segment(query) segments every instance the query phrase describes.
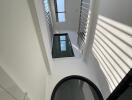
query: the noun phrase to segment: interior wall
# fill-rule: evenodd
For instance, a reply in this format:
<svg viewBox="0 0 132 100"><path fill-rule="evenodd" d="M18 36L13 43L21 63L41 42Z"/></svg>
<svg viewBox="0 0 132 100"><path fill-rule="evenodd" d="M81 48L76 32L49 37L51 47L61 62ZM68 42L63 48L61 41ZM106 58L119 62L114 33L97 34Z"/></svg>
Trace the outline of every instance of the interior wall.
<svg viewBox="0 0 132 100"><path fill-rule="evenodd" d="M131 7L132 1L130 0L100 0L100 4L98 20L96 28L94 42L92 50L94 54L100 65L100 69L101 68L105 75L111 91L111 93L124 77L128 71L132 68L132 25L132 20L131 22L132 15L131 11L132 7L132 5Z"/></svg>
<svg viewBox="0 0 132 100"><path fill-rule="evenodd" d="M0 64L4 70L8 73L15 82L23 91L28 93L30 99L33 100L44 100L45 95L45 83L47 75L47 73L44 60L42 56L42 54L36 33L35 27L32 19L27 0L0 0L0 48Z"/></svg>
<svg viewBox="0 0 132 100"><path fill-rule="evenodd" d="M49 100L50 100L53 90L58 82L64 78L68 76L75 75L77 75L85 77L92 81L99 89L101 92L104 98L106 99L106 98L110 92L109 93L109 88L107 82L105 80L104 75L101 75L104 73L98 73L102 70L97 70L100 69L98 64L97 62L95 63L96 60L89 60L89 63L88 64L84 62L81 58L71 57L67 58L52 59L54 60L54 68L53 66L54 73L50 76L48 78L46 92L46 98L44 99Z"/></svg>
<svg viewBox="0 0 132 100"><path fill-rule="evenodd" d="M14 81L15 80L11 80L13 79L3 70L1 66L0 67L0 99L3 100L30 100L27 93L22 90Z"/></svg>
<svg viewBox="0 0 132 100"><path fill-rule="evenodd" d="M86 65L91 67L87 70L93 71L91 72L95 72L91 74L95 77L97 77L95 79L97 80L93 82L98 82L98 87L100 90L105 100L109 95L110 93L109 85L108 87L108 81L107 83L106 78L103 72L100 67L98 62L92 53L93 52L90 52L88 58L87 56L85 63L88 64Z"/></svg>
<svg viewBox="0 0 132 100"><path fill-rule="evenodd" d="M80 58L81 56L81 52L78 45L77 40L78 36L77 32L73 31L67 31L61 30L63 31L57 31L60 33L68 33L68 35L70 39L72 47L72 48L74 52L75 57Z"/></svg>
<svg viewBox="0 0 132 100"><path fill-rule="evenodd" d="M53 18L53 20L54 28L56 32L61 31L72 31L77 32L78 30L79 23L80 11L80 0L64 0L65 2L65 7L66 13L65 14L66 16L65 17L66 21L61 23L57 22L56 21L56 16L55 11L54 0L50 0L51 4L51 10Z"/></svg>
<svg viewBox="0 0 132 100"><path fill-rule="evenodd" d="M114 20L123 24L130 26L132 26L132 20L131 22L132 14L131 12L130 14L132 7L131 8L132 1L130 0L115 0L117 1L113 0L109 1L110 0L101 0L100 3L100 5L99 14L106 17Z"/></svg>
<svg viewBox="0 0 132 100"><path fill-rule="evenodd" d="M99 66L98 62L96 60L93 56L91 52L90 51L90 56L87 57L87 59L86 63L84 62L83 61L83 60L79 58L80 59L73 58L55 59L54 63L54 67L53 69L54 71L53 76L51 76L49 82L46 84L50 87L47 88L47 92L46 99L49 99L51 95L53 89L59 80L60 80L67 76L72 75L81 75L85 77L86 77L94 82L98 87L101 91L103 95L104 98L106 99L110 93L107 81L106 82L106 78L103 73ZM55 14L53 10L54 10L54 5L53 1L55 0L51 0L51 6L52 8L53 6L52 11L53 16L55 16ZM57 32L68 32L71 30L66 30L62 28L61 29L63 30L57 30ZM69 36L72 36L76 35L71 33L70 32ZM73 33L77 33L76 32L72 30ZM73 43L75 42L73 37L71 39L73 38ZM92 32L94 31L93 29ZM95 20L94 22L96 22Z"/></svg>

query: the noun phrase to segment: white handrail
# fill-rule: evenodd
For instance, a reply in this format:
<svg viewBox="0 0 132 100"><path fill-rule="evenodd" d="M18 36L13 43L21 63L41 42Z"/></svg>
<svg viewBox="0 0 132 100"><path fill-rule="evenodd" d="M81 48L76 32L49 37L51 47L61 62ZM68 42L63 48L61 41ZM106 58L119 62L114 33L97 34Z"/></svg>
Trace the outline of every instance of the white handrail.
<svg viewBox="0 0 132 100"><path fill-rule="evenodd" d="M26 100L26 98L28 95L28 93L26 91L24 94L24 99L22 100Z"/></svg>
<svg viewBox="0 0 132 100"><path fill-rule="evenodd" d="M15 100L18 100L14 95L7 90L4 86L0 84L0 88L4 90L4 92L5 92ZM24 99L22 100L26 100L26 98L28 94L26 91L24 94Z"/></svg>
<svg viewBox="0 0 132 100"><path fill-rule="evenodd" d="M0 88L4 90L7 94L16 100L18 99L8 91L5 87L0 84Z"/></svg>

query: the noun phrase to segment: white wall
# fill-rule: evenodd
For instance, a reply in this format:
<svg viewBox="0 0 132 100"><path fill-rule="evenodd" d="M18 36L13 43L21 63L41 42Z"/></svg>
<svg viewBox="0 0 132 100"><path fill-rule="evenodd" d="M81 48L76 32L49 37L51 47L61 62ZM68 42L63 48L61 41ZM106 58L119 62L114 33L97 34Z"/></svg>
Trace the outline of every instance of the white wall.
<svg viewBox="0 0 132 100"><path fill-rule="evenodd" d="M87 58L85 62L87 65L88 66L91 68L87 69L93 72L92 75L95 77L97 78L95 78L98 83L98 87L100 90L105 100L107 98L110 93L110 88L109 90L108 84L106 80L106 76L105 78L104 74L99 66L99 64L92 53L90 52L88 57Z"/></svg>
<svg viewBox="0 0 132 100"><path fill-rule="evenodd" d="M95 65L99 63L95 63L93 59L93 61L89 60L89 62L92 62L87 64L80 58L71 57L69 58L64 58L54 59L54 68L53 66L54 73L52 73L52 75L48 77L49 80L47 82L46 96L46 100L50 100L51 95L53 91L53 90L58 82L62 79L68 76L73 75L79 75L87 78L93 82L98 87L102 93L105 99L107 97L109 93L109 89L104 77L101 72L100 74L99 72L101 71L97 69L99 68L95 68L100 66L99 65ZM104 87L103 89L101 88Z"/></svg>
<svg viewBox="0 0 132 100"><path fill-rule="evenodd" d="M53 62L52 61L49 42L46 28L44 16L43 17L42 1L35 0L35 4L36 10L37 12L37 16L39 19L37 24L34 22L37 22L33 15L36 15L31 13L31 9L29 6L29 2L26 0L13 0L11 1L7 0L4 0L0 1L0 15L1 13L0 22L0 64L5 71L7 72L23 91L28 93L30 99L33 100L43 100L45 97L45 100L50 100L50 97L53 89L57 82L63 78L70 75L81 75L85 77L86 77L92 81L101 89L99 81L97 78L98 74L96 75L95 76L96 71L93 69L93 65L87 64L85 64L82 60L77 58L61 59L57 60ZM43 44L39 41L44 38L44 44L46 47L46 51L47 57L53 65L52 66L52 76L48 76L47 73L47 67L45 66L44 57L42 46ZM42 38L40 35L41 31L42 33ZM44 94L46 89L46 97Z"/></svg>
<svg viewBox="0 0 132 100"><path fill-rule="evenodd" d="M130 26L132 26L132 20L131 22L132 15L131 11L132 7L132 5L131 7L132 1L130 0L115 0L117 1L113 0L100 0L100 5L99 14L108 18L112 19L116 21L124 24Z"/></svg>
<svg viewBox="0 0 132 100"><path fill-rule="evenodd" d="M24 92L27 92L31 100L44 100L45 88L45 84L47 73L44 60L42 54L36 33L36 32L29 8L27 1L28 0L1 0L0 3L0 51L0 64L2 67L12 78L18 85L20 87L21 87Z"/></svg>
<svg viewBox="0 0 132 100"><path fill-rule="evenodd" d="M3 100L30 100L27 93L22 90L14 81L15 80L12 80L10 76L3 70L1 66L0 67L0 99Z"/></svg>
<svg viewBox="0 0 132 100"><path fill-rule="evenodd" d="M65 1L65 5L66 15L65 13L66 17L66 21L61 23L56 22L56 18L55 15L56 17L55 13L54 0L50 0L51 2L51 7L53 19L54 28L56 32L59 31L73 31L77 32L78 30L79 23L80 11L80 0L63 0Z"/></svg>
<svg viewBox="0 0 132 100"><path fill-rule="evenodd" d="M110 88L112 93L115 88L120 82L124 77L128 71L132 68L132 18L132 12L131 14L132 5L131 7L132 1L130 0L100 0L99 16L95 33L95 36L93 48L94 55L95 55L99 63L101 68L103 71L105 75Z"/></svg>
<svg viewBox="0 0 132 100"><path fill-rule="evenodd" d="M70 32L67 32L69 36L72 46L74 53L75 57L80 58L81 56L81 52L78 45L77 40L78 42L77 38L78 40L78 36L77 32L73 32L69 31Z"/></svg>
<svg viewBox="0 0 132 100"><path fill-rule="evenodd" d="M52 46L51 44L52 40L51 42L51 37L49 37L51 33L49 33L49 26L47 24L46 17L44 13L45 9L44 8L43 0L33 0L35 1L31 0L27 0L28 2L29 7L30 9L31 15L33 19L33 21L37 35L39 42L42 52L42 55L44 59L46 66L46 68L48 72L48 74L51 74L51 69L52 61L51 50Z"/></svg>
<svg viewBox="0 0 132 100"><path fill-rule="evenodd" d="M89 70L94 73L91 74L95 77L95 80L97 80L92 82L98 82L98 87L100 90L105 100L107 98L110 93L110 90L108 84L106 80L106 76L105 78L104 74L99 66L99 64L95 58L92 52L91 51L93 45L94 37L95 33L94 33L96 28L97 18L98 13L99 3L100 0L92 0L90 3L90 9L88 17L88 22L86 23L88 23L86 31L87 33L87 38L86 43L83 49L83 55L84 61L89 68L88 70Z"/></svg>
<svg viewBox="0 0 132 100"><path fill-rule="evenodd" d="M86 62L83 61L79 50L78 47L77 42L76 38L77 40L77 33L72 31L59 31L61 32L65 32L69 33L69 35L72 45L75 55L75 57L71 57L63 58L54 59L52 68L53 72L51 76L48 77L48 79L46 87L47 87L46 89L47 93L46 91L46 98L44 99L49 100L51 96L51 92L52 93L55 86L60 80L68 76L73 75L80 75L86 77L96 84L102 93L104 98L108 97L108 94L110 94L109 88L103 73L102 74L102 70L101 70L97 61L91 53L90 52L89 58L88 56Z"/></svg>

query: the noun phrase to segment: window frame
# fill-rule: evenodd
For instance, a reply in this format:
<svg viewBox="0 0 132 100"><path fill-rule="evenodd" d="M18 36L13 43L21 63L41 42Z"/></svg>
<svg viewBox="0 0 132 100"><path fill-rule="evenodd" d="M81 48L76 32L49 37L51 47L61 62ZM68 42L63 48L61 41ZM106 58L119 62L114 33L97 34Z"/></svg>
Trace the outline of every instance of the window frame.
<svg viewBox="0 0 132 100"><path fill-rule="evenodd" d="M54 0L55 9L56 21L57 22L61 23L66 21L66 17L65 20L61 22L60 20L59 22L59 16L58 15L59 13L63 13L65 17L66 10L65 12L65 0L64 1L64 11L60 12L57 10L57 0Z"/></svg>
<svg viewBox="0 0 132 100"><path fill-rule="evenodd" d="M60 48L61 52L66 52L67 50L66 44L67 46L66 36L64 35L62 35L58 38L60 38L59 41L60 39L59 43L60 41ZM62 46L63 43L61 42L65 42L65 47L63 49ZM61 38L62 36L66 38L62 39Z"/></svg>

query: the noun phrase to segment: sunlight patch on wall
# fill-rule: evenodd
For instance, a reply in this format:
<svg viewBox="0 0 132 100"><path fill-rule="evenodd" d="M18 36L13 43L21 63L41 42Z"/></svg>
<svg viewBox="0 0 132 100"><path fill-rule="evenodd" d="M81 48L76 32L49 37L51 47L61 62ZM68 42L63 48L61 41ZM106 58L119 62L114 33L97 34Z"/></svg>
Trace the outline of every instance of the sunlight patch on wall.
<svg viewBox="0 0 132 100"><path fill-rule="evenodd" d="M132 27L119 22L113 20L106 17L100 15L98 18L97 27L96 26L95 37L94 42L92 50L93 50L93 54L94 54L99 63L101 68L105 75L111 91L111 93L124 77L130 69L131 67L132 69Z"/></svg>

